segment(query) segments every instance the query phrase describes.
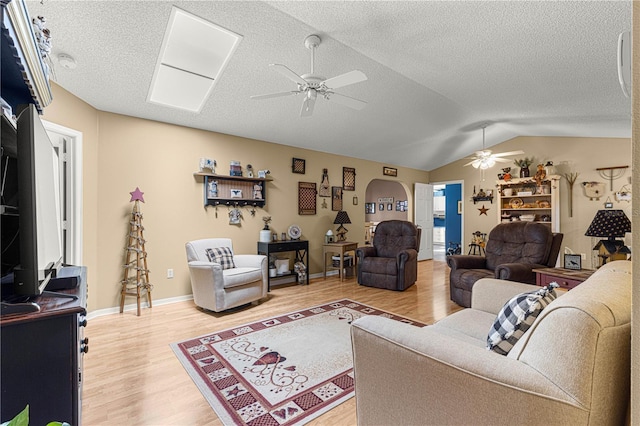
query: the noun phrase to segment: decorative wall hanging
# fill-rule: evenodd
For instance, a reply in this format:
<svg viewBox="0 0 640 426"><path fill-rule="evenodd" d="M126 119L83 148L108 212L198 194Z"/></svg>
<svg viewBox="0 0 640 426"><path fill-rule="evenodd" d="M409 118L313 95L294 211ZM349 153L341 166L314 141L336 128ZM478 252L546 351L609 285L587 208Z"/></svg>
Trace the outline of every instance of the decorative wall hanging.
<svg viewBox="0 0 640 426"><path fill-rule="evenodd" d="M322 179L319 190L319 196L322 197L331 197L331 188L329 182L328 174L328 170L324 167L323 172Z"/></svg>
<svg viewBox="0 0 640 426"><path fill-rule="evenodd" d="M356 175L355 168L345 167L343 167L343 190L350 191L354 191L355 189L355 181Z"/></svg>
<svg viewBox="0 0 640 426"><path fill-rule="evenodd" d="M316 188L316 182L298 182L298 215L316 215L316 197L317 193Z"/></svg>
<svg viewBox="0 0 640 426"><path fill-rule="evenodd" d="M487 215L487 211L491 209L485 207L484 204L483 204L481 208L478 208L479 212L480 212L479 215Z"/></svg>
<svg viewBox="0 0 640 426"><path fill-rule="evenodd" d="M576 180L579 175L579 173L575 172L571 172L569 173L565 173L564 176L567 181L569 185L569 197L568 201L569 205L569 217L573 217L573 187Z"/></svg>
<svg viewBox="0 0 640 426"><path fill-rule="evenodd" d="M343 210L342 207L342 187L332 187L332 210L334 211L338 211Z"/></svg>
<svg viewBox="0 0 640 426"><path fill-rule="evenodd" d="M305 174L305 165L306 163L304 159L297 158L293 158L292 161L292 172L295 173L301 174Z"/></svg>
<svg viewBox="0 0 640 426"><path fill-rule="evenodd" d="M589 182L581 182L584 189L586 197L589 197L590 201L596 200L597 202L604 194L605 184L602 182L598 182L593 181Z"/></svg>
<svg viewBox="0 0 640 426"><path fill-rule="evenodd" d="M604 208L607 209L612 209L613 207L613 203L610 197L607 197L607 198L604 204Z"/></svg>
<svg viewBox="0 0 640 426"><path fill-rule="evenodd" d="M623 201L630 202L632 198L632 193L631 188L627 185L623 185L621 189L617 192L614 194L615 198L618 202Z"/></svg>
<svg viewBox="0 0 640 426"><path fill-rule="evenodd" d="M229 224L236 225L240 225L241 221L242 215L241 211L237 208L231 208L229 212Z"/></svg>
<svg viewBox="0 0 640 426"><path fill-rule="evenodd" d="M613 191L613 180L617 179L623 176L629 166L617 166L619 167L614 167L598 168L596 169L599 173L604 179L608 179L610 183L610 190Z"/></svg>
<svg viewBox="0 0 640 426"><path fill-rule="evenodd" d="M396 177L397 175L397 169L395 168L387 167L383 167L383 175L387 176L391 176Z"/></svg>

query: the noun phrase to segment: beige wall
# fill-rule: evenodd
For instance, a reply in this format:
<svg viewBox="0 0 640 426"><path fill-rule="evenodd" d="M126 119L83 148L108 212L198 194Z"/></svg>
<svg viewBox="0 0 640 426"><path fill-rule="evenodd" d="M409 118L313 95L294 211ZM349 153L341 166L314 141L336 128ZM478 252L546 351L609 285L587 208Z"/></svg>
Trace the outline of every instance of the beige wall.
<svg viewBox="0 0 640 426"><path fill-rule="evenodd" d="M604 203L609 196L615 208L624 210L631 219L631 202L616 202L613 192L618 191L624 184L629 184L631 175L631 167L625 173L620 179L614 180L614 191L611 191L607 180L605 195L598 201L591 201L585 195L580 182L597 181L604 182L596 168L621 166L631 166L631 145L630 139L575 138L543 137L518 137L490 148L495 152L503 152L517 150L522 150L526 153L513 158L534 157L540 161L550 160L563 169L580 173L573 189L573 217L569 217L568 206L569 188L566 179L561 179L560 194L560 231L564 233L563 247L568 247L577 253L585 253L587 257L585 267L592 268L597 265L592 248L598 240L583 236L597 211L604 208ZM495 166L485 172L485 181L481 181L481 171L470 166L462 167L469 160L461 160L430 172L431 182L439 182L464 179L464 224L465 234L463 238L467 245L471 234L477 230L488 233L498 222L496 203L482 202L474 205L472 200L473 188L495 189L500 166ZM479 209L483 204L490 209L486 215L480 215ZM519 168L511 163L505 163L505 166L513 166L512 171L516 177Z"/></svg>
<svg viewBox="0 0 640 426"><path fill-rule="evenodd" d="M317 215L298 216L297 197L298 181L321 183L322 168L328 168L330 186L342 186L342 166L356 168L356 191L344 191L343 204L353 223L348 227L350 240L364 242L364 204L366 187L371 180L382 177L383 164L296 148L98 111L54 85L54 102L46 110L45 119L86 133L84 157L84 235L83 256L90 272L89 284L90 288L89 311L118 306L124 249L132 205L129 192L139 186L144 193L145 203L141 205L144 216L146 246L154 299L162 299L187 295L191 293L184 243L192 239L220 236L233 238L235 252L255 253L263 216L272 216L271 228L280 235L293 223L301 227L304 238L310 241L310 273L322 272L322 247L325 231L337 228L333 223L336 213L331 210L331 200L327 199L327 208L321 207L325 198L317 197ZM194 177L200 157L215 158L218 164L217 173L228 175L230 160L238 160L244 166L251 163L255 170L270 169L273 180L266 184L267 205L251 217L250 208L242 208L242 225L229 225L228 207L217 207L203 207L203 181ZM398 177L385 179L400 182L412 189L414 182L427 182L428 172L398 167ZM306 174L293 174L290 169L292 157L306 159ZM175 278L166 279L167 268L174 269ZM358 196L359 205L353 205L353 196Z"/></svg>

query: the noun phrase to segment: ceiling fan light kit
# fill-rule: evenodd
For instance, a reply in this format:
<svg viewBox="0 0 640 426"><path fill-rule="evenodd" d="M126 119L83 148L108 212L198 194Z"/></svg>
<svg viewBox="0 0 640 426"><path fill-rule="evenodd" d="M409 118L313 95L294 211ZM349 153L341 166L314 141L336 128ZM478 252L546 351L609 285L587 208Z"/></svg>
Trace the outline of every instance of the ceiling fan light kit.
<svg viewBox="0 0 640 426"><path fill-rule="evenodd" d="M471 165L477 169L485 170L494 166L498 162L507 163L511 161L501 157L523 154L525 151L515 151L493 154L491 150L485 150L485 131L487 126L485 123L482 127L483 136L482 139L482 150L475 153L475 157L467 158L473 160L463 165L466 166Z"/></svg>
<svg viewBox="0 0 640 426"><path fill-rule="evenodd" d="M316 35L311 35L305 38L304 43L305 47L311 51L311 69L310 73L299 75L284 65L280 64L271 64L269 66L298 85L296 90L251 96L251 99L259 100L300 94L304 94L304 98L300 114L304 118L312 115L318 95L326 100L335 102L356 110L361 110L368 104L364 101L357 99L334 92L335 89L367 80L366 75L361 71L355 70L327 79L325 77L315 74L315 51L321 43L320 37Z"/></svg>

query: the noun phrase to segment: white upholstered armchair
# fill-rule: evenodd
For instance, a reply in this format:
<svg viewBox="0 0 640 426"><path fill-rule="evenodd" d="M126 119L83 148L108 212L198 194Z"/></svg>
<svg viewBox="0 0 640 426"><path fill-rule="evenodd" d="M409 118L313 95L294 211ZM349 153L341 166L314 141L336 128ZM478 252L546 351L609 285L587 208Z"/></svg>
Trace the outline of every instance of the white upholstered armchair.
<svg viewBox="0 0 640 426"><path fill-rule="evenodd" d="M268 262L265 255L234 254L231 239L225 238L210 238L191 241L185 245L194 300L197 306L213 311L218 312L259 300L267 296Z"/></svg>

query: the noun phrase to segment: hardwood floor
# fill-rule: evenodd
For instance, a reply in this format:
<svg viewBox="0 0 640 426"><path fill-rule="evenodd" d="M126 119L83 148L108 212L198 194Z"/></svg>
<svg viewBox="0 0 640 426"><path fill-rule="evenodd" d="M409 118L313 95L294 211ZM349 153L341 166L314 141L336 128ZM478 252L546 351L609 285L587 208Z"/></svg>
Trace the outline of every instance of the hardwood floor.
<svg viewBox="0 0 640 426"><path fill-rule="evenodd" d="M82 417L84 425L130 424L141 425L221 425L219 420L170 349L170 343L326 302L343 298L347 298L430 324L462 308L449 300L448 279L449 269L443 260L420 261L417 284L402 293L360 286L353 277L342 282L336 277L312 279L308 286L291 285L272 288L268 298L258 305L241 308L227 313L203 312L190 301L144 308L139 318L134 311L100 317L90 320L84 335L90 338L90 352L84 356L84 365ZM355 399L353 398L309 423L316 425L356 425Z"/></svg>

